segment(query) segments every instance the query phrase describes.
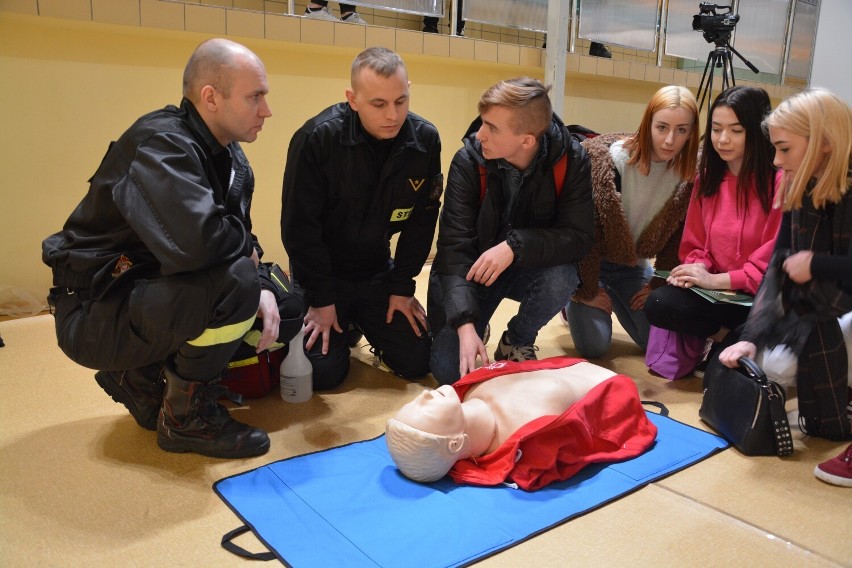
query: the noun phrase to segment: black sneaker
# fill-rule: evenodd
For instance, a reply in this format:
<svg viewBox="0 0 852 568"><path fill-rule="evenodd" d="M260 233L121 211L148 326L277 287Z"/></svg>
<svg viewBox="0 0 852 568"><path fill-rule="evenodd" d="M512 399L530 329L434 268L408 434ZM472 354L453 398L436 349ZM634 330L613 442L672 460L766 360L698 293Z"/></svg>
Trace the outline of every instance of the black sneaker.
<svg viewBox="0 0 852 568"><path fill-rule="evenodd" d="M697 378L702 379L704 378L709 361L708 359L705 359L700 362L692 372L692 375Z"/></svg>
<svg viewBox="0 0 852 568"><path fill-rule="evenodd" d="M360 341L363 337L363 333L358 326L350 322L347 329L347 342L349 347L352 348L357 347Z"/></svg>
<svg viewBox="0 0 852 568"><path fill-rule="evenodd" d="M534 344L518 346L512 345L508 342L507 332L504 332L494 354L495 361L504 360L519 362L531 360L537 360L536 352L539 348Z"/></svg>
<svg viewBox="0 0 852 568"><path fill-rule="evenodd" d="M713 341L711 338L708 338L703 357L694 370L692 371L692 375L698 378L703 379L709 364L714 358L718 360L718 356L721 351L721 343Z"/></svg>
<svg viewBox="0 0 852 568"><path fill-rule="evenodd" d="M605 45L597 42L592 42L590 46L589 53L590 56L612 59L612 54Z"/></svg>
<svg viewBox="0 0 852 568"><path fill-rule="evenodd" d="M165 384L161 366L155 364L143 368L118 371L98 371L95 376L97 382L114 401L124 405L139 425L144 428L152 431L157 429L157 419L162 403Z"/></svg>

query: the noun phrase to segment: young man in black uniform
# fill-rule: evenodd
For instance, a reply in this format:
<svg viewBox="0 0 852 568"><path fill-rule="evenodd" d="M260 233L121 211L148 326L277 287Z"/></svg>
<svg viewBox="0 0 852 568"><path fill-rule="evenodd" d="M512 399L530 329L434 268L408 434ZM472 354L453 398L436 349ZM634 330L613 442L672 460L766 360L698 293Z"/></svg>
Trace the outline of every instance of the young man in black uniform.
<svg viewBox="0 0 852 568"><path fill-rule="evenodd" d="M268 91L265 69L259 58L244 46L221 38L203 42L192 55L184 71L181 107L170 106L139 118L108 150L90 184L90 189L61 230L43 242L43 259L53 270L54 286L48 301L54 309L58 342L65 353L77 363L98 370L96 381L116 401L124 404L142 427L157 431L161 449L234 459L266 453L271 442L265 432L233 420L218 399L231 393L217 380L250 327L259 330L258 353L277 341L288 342L301 326L301 306L284 317L297 325L282 326L278 303L283 298L266 265L258 263L263 252L251 231L250 208L255 178L238 142L253 142L271 112L265 98Z"/></svg>
<svg viewBox="0 0 852 568"><path fill-rule="evenodd" d="M553 114L547 88L535 79L523 77L499 82L484 92L479 103L479 117L471 124L450 167L435 260L430 275L428 297L429 318L434 337L430 371L441 384L451 384L475 368L478 356L484 365L490 363L482 340L490 318L505 297L520 302L517 315L510 320L493 356L497 360L525 361L535 358L537 333L572 296L579 280L576 263L592 248L594 225L589 158L559 118Z"/></svg>
<svg viewBox="0 0 852 568"><path fill-rule="evenodd" d="M409 83L406 69L398 54L379 47L365 50L355 58L351 70L351 87L345 91L347 101L330 107L305 123L293 136L288 153L283 185L281 226L283 243L289 255L296 292L303 294L307 307L305 347L313 366L314 389L332 389L343 382L349 371L348 325L353 324L362 331L382 363L398 375L412 380L427 375L430 343L423 306L416 300L414 277L420 272L431 248L442 189L439 137L434 125L409 111ZM391 235L399 234L393 257L390 245Z"/></svg>

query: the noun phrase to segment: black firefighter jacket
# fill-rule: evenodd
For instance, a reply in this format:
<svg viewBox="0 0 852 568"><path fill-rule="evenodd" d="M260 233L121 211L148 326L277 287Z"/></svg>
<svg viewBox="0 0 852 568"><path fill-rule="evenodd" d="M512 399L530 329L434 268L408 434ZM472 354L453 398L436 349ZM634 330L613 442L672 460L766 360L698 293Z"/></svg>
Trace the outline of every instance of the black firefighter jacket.
<svg viewBox="0 0 852 568"><path fill-rule="evenodd" d="M441 172L439 134L431 123L410 112L391 146L387 160L380 166L358 118L348 103L338 103L308 121L294 134L289 147L283 185L281 225L282 239L290 260L294 279L305 291L306 304L316 307L331 305L336 301L336 288L348 281L364 282L384 273L392 266L387 283L389 294L413 297L415 289L414 277L420 272L431 249L444 181ZM390 251L390 239L396 233L400 233L392 260Z"/></svg>
<svg viewBox="0 0 852 568"><path fill-rule="evenodd" d="M62 287L90 289L92 298L100 298L118 282L202 270L251 255L253 247L263 254L251 230L250 208L254 185L253 173L239 144L235 142L226 147L219 144L190 102L184 98L179 108L171 105L141 117L116 141L111 143L98 169L90 181L89 191L65 223L63 230L47 238L43 244L43 261L54 269L54 284ZM261 273L261 286L274 290L272 282Z"/></svg>

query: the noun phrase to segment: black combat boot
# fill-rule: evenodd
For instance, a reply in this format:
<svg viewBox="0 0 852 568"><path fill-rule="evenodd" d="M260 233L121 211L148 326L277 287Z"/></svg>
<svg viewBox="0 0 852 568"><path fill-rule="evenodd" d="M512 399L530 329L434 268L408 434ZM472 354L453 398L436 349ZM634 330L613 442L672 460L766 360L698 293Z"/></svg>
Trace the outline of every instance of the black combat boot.
<svg viewBox="0 0 852 568"><path fill-rule="evenodd" d="M170 369L165 367L166 391L157 426L157 437L159 448L173 452L193 452L208 456L222 458L243 458L267 453L271 442L265 432L232 419L227 409L216 401L225 396L241 404L242 397L233 393L223 386L215 383L208 384L183 380Z"/></svg>
<svg viewBox="0 0 852 568"><path fill-rule="evenodd" d="M162 365L154 364L142 368L117 371L98 371L95 376L97 382L115 402L123 404L140 426L152 431L157 429L157 419L162 404L165 386L165 382L162 372Z"/></svg>

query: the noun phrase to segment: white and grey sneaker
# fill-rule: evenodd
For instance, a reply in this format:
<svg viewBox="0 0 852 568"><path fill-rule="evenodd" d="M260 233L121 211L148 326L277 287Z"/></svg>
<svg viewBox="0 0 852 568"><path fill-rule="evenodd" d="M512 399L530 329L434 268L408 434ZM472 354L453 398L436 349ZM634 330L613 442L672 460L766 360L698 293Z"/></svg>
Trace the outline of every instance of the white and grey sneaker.
<svg viewBox="0 0 852 568"><path fill-rule="evenodd" d="M491 323L487 324L482 336L482 340L483 346L487 344L490 338L490 324Z"/></svg>
<svg viewBox="0 0 852 568"><path fill-rule="evenodd" d="M366 21L361 18L357 12L352 12L349 14L341 18L342 22L361 25L368 25Z"/></svg>
<svg viewBox="0 0 852 568"><path fill-rule="evenodd" d="M303 17L311 19L323 20L330 21L341 21L336 17L335 17L327 7L322 7L322 8L314 10L307 8L305 10Z"/></svg>
<svg viewBox="0 0 852 568"><path fill-rule="evenodd" d="M536 352L538 348L535 344L517 346L509 344L507 337L507 332L504 332L496 349L494 355L495 361L504 360L519 362L533 360L537 360Z"/></svg>

